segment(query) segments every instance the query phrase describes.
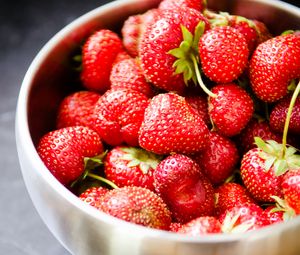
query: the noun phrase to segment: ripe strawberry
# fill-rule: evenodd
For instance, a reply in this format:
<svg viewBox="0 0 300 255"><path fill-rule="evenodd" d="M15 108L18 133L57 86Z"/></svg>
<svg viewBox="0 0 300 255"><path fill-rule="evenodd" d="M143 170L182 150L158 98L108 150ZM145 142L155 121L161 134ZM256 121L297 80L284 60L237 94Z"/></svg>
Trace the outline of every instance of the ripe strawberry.
<svg viewBox="0 0 300 255"><path fill-rule="evenodd" d="M222 227L220 221L216 218L212 216L202 216L204 217L199 217L183 225L177 232L183 234L191 236L201 236L209 234L221 233L222 231Z"/></svg>
<svg viewBox="0 0 300 255"><path fill-rule="evenodd" d="M279 223L284 221L284 211L282 210L276 210L276 206L272 205L271 205L264 209L264 214L270 222L270 224L272 224Z"/></svg>
<svg viewBox="0 0 300 255"><path fill-rule="evenodd" d="M149 103L148 98L143 93L129 89L112 89L105 92L98 101L95 107L93 115L94 121L94 128L99 134L105 143L114 146L126 143L131 146L138 146L138 131L142 122L145 110Z"/></svg>
<svg viewBox="0 0 300 255"><path fill-rule="evenodd" d="M139 54L141 61L141 66L147 80L159 88L168 91L175 91L180 94L183 93L186 88L187 81L193 77L193 64L190 56L195 54L195 46L193 35L194 33L196 39L202 33L198 30L204 30L209 28L209 24L206 18L197 10L187 7L183 7L175 9L162 11L153 22L149 23L141 39L139 50ZM181 51L178 53L180 46L183 40L187 41L185 44L185 51ZM182 75L181 72L187 73L187 75ZM202 29L199 29L200 24ZM178 57L180 58L177 62Z"/></svg>
<svg viewBox="0 0 300 255"><path fill-rule="evenodd" d="M270 117L270 126L274 131L278 132L283 133L286 118L291 99L291 98L290 94L279 101L275 106L271 112ZM291 118L289 123L289 127L288 131L291 133L296 134L300 134L300 100L299 96L296 100L296 101L291 114Z"/></svg>
<svg viewBox="0 0 300 255"><path fill-rule="evenodd" d="M270 32L266 24L261 21L255 19L251 21L254 23L256 31L257 31L257 45L272 38L273 36Z"/></svg>
<svg viewBox="0 0 300 255"><path fill-rule="evenodd" d="M109 78L111 69L114 61L119 52L123 51L122 41L117 34L110 30L105 29L101 29L90 36L85 43L83 47L82 54L82 66L81 79L83 84L87 89L97 91L101 93L105 92L110 87L110 83Z"/></svg>
<svg viewBox="0 0 300 255"><path fill-rule="evenodd" d="M207 127L199 114L187 103L183 97L173 93L164 93L153 97L148 107L146 108L144 118L139 131L139 143L142 148L157 154L168 154L174 152L185 154L189 154L197 152L204 148L206 145L209 132Z"/></svg>
<svg viewBox="0 0 300 255"><path fill-rule="evenodd" d="M264 101L269 103L277 101L287 95L289 85L292 79L299 78L300 76L300 38L293 34L286 35L277 36L262 43L258 46L251 57L249 69L249 76L252 88L257 97Z"/></svg>
<svg viewBox="0 0 300 255"><path fill-rule="evenodd" d="M200 165L206 175L214 185L220 184L231 175L233 171L239 160L239 156L237 148L234 142L228 138L220 135L216 132L210 132L209 136L208 143L205 149L192 158Z"/></svg>
<svg viewBox="0 0 300 255"><path fill-rule="evenodd" d="M110 75L111 89L132 89L144 93L148 97L152 97L154 94L153 90L150 84L146 80L142 71L140 67L139 60L131 58L120 61L113 66Z"/></svg>
<svg viewBox="0 0 300 255"><path fill-rule="evenodd" d="M137 57L138 55L138 50L140 42L142 35L143 34L148 23L148 22L152 22L158 15L160 11L156 8L154 8L145 12L145 13L134 15L129 16L124 22L121 31L123 44L128 53L133 57Z"/></svg>
<svg viewBox="0 0 300 255"><path fill-rule="evenodd" d="M131 185L144 187L154 191L153 180L153 172L156 167L160 161L160 157L153 154L140 148L124 146L117 146L112 149L108 152L104 161L104 171L107 178L113 182L119 187L127 186L131 186Z"/></svg>
<svg viewBox="0 0 300 255"><path fill-rule="evenodd" d="M245 69L247 65L248 60L249 52L248 46L245 38L239 31L229 26L218 26L207 30L201 38L198 45L199 49L199 53L202 69L205 75L210 79L215 82L220 83L227 83L231 82L239 77Z"/></svg>
<svg viewBox="0 0 300 255"><path fill-rule="evenodd" d="M99 207L99 211L100 210L113 216L126 221L131 222L136 224L158 229L168 230L171 223L171 214L167 207L160 197L153 192L145 188L132 186L130 187L125 187L111 190L102 197Z"/></svg>
<svg viewBox="0 0 300 255"><path fill-rule="evenodd" d="M262 208L255 204L248 204L238 205L228 210L219 217L219 219L222 225L222 231L226 233L242 233L261 228L270 224L268 219L263 212L264 212Z"/></svg>
<svg viewBox="0 0 300 255"><path fill-rule="evenodd" d="M154 178L154 186L156 191L168 206L172 213L175 220L181 223L185 223L197 217L212 215L214 210L214 203L213 188L211 183L201 171L199 165L190 158L181 154L176 154L169 156L160 162L153 174Z"/></svg>
<svg viewBox="0 0 300 255"><path fill-rule="evenodd" d="M71 126L80 126L78 125L86 126L92 128L93 126L92 119L92 115L95 105L100 97L100 94L90 91L78 91L80 92L75 92L65 97L60 104L58 111L57 120L57 128L61 128Z"/></svg>
<svg viewBox="0 0 300 255"><path fill-rule="evenodd" d="M251 196L247 189L243 186L240 184L232 182L227 182L229 183L224 183L215 189L215 212L217 216L219 216L224 213L228 210L238 205L242 205L251 203L255 203L255 201Z"/></svg>
<svg viewBox="0 0 300 255"><path fill-rule="evenodd" d="M246 126L252 117L254 110L254 106L253 101L246 91L237 85L233 83L229 83L227 84L219 84L212 88L211 92L217 96L215 97L209 97L209 113L216 130L222 135L231 137L240 133L242 129Z"/></svg>
<svg viewBox="0 0 300 255"><path fill-rule="evenodd" d="M296 169L298 170L291 170L286 173L283 177L283 179L281 185L284 196L284 199L287 203L295 212L298 216L300 213L300 168Z"/></svg>
<svg viewBox="0 0 300 255"><path fill-rule="evenodd" d="M68 127L52 131L44 135L40 140L37 149L39 155L46 166L53 175L64 185L68 185L82 175L85 169L84 157L92 157L101 154L103 151L103 146L99 136L95 131L83 126L76 126L74 127Z"/></svg>
<svg viewBox="0 0 300 255"><path fill-rule="evenodd" d="M164 10L171 9L171 10L176 8L187 7L195 9L201 12L205 9L207 4L206 1L207 0L163 0L159 5L158 9Z"/></svg>
<svg viewBox="0 0 300 255"><path fill-rule="evenodd" d="M187 95L189 96L185 96L186 101L195 109L196 109L199 114L202 118L208 127L211 123L210 122L210 118L208 112L208 104L207 97L196 95Z"/></svg>
<svg viewBox="0 0 300 255"><path fill-rule="evenodd" d="M178 232L178 231L182 226L182 224L178 222L171 222L169 231L174 232Z"/></svg>
<svg viewBox="0 0 300 255"><path fill-rule="evenodd" d="M108 189L101 186L97 187L93 187L89 188L83 192L79 195L79 199L92 206L98 208L100 200L101 200L104 195L108 192L109 192L109 189Z"/></svg>

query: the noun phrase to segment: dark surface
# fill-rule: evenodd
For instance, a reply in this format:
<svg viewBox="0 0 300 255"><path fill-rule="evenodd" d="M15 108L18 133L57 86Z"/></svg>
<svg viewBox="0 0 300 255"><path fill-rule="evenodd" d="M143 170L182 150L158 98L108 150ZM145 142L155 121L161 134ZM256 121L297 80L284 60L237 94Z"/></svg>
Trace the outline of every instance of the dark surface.
<svg viewBox="0 0 300 255"><path fill-rule="evenodd" d="M70 254L55 239L41 220L34 208L25 188L20 171L15 145L14 126L15 111L18 93L23 78L27 69L34 57L44 44L57 32L67 24L86 12L105 3L109 2L109 0L56 0L49 1L27 0L18 0L1 2L0 13L0 84L1 88L0 93L0 157L1 161L0 194L0 202L1 206L0 217L0 254L17 255L65 255ZM296 5L300 6L298 1L292 1Z"/></svg>

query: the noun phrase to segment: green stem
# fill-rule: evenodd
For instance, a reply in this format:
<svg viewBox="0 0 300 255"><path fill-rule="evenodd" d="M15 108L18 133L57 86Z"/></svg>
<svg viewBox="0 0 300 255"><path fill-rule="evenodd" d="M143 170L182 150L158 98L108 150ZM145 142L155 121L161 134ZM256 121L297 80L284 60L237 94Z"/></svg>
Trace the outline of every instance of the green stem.
<svg viewBox="0 0 300 255"><path fill-rule="evenodd" d="M285 122L283 134L282 140L283 150L282 154L282 158L284 158L286 151L287 137L289 125L292 113L292 111L294 107L296 100L300 91L300 81L299 81L294 92L293 93L288 110Z"/></svg>
<svg viewBox="0 0 300 255"><path fill-rule="evenodd" d="M198 65L196 58L193 54L191 54L191 58L193 62L195 71L196 73L197 80L200 86L204 91L207 94L211 97L216 98L217 96L217 95L211 92L206 86L203 81L199 70Z"/></svg>
<svg viewBox="0 0 300 255"><path fill-rule="evenodd" d="M92 174L93 173L88 173L87 176L88 176L95 179L105 183L112 187L112 188L117 189L118 187L118 186L109 180L98 175Z"/></svg>

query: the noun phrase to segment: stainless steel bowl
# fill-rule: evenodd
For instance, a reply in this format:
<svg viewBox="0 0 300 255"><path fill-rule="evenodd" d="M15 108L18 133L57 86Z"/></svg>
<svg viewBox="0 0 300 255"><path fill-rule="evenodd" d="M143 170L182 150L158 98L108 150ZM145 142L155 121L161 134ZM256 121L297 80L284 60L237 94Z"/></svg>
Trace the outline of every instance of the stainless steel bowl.
<svg viewBox="0 0 300 255"><path fill-rule="evenodd" d="M119 0L98 8L77 19L57 34L46 44L33 61L27 72L22 85L19 96L16 115L16 139L19 158L24 179L29 193L35 206L41 217L54 235L71 253L81 255L139 255L232 255L300 255L300 216L287 223L275 225L245 234L215 235L196 238L187 237L164 231L150 229L122 221L100 212L82 202L73 194L59 183L44 166L36 151L35 146L39 138L46 132L54 128L55 114L59 103L65 95L78 88L78 80L71 67L71 56L79 50L79 46L91 33L97 29L105 27L118 30L122 21L129 15L144 11L157 5L160 0ZM266 23L275 35L286 29L300 29L300 9L276 0L208 0L211 8L262 20Z"/></svg>

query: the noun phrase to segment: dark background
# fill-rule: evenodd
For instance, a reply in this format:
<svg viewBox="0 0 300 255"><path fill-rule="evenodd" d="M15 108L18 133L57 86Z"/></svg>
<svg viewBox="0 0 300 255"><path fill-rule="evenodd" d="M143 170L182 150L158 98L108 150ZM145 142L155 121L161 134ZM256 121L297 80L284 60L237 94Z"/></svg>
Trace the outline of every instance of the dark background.
<svg viewBox="0 0 300 255"><path fill-rule="evenodd" d="M65 255L70 254L55 239L46 227L39 217L33 206L25 188L20 171L15 145L14 128L15 108L19 89L23 78L27 69L34 57L45 43L56 33L66 25L89 10L111 1L107 0L53 0L49 1L35 0L27 0L7 1L1 0L0 11L0 128L0 231L0 254L15 255ZM288 1L296 5L300 6L298 1Z"/></svg>

